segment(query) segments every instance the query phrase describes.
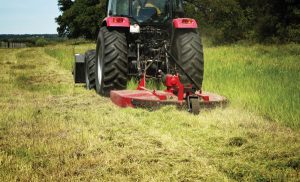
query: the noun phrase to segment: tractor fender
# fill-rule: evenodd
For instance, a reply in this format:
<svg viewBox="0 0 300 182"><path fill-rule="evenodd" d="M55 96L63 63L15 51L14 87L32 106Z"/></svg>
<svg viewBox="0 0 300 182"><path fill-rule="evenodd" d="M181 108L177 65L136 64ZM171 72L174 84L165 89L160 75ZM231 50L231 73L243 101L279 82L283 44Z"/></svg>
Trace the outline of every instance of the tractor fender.
<svg viewBox="0 0 300 182"><path fill-rule="evenodd" d="M187 18L178 18L173 20L173 25L175 29L197 29L198 27L198 25L195 19Z"/></svg>
<svg viewBox="0 0 300 182"><path fill-rule="evenodd" d="M126 17L107 17L102 21L101 26L112 27L130 28L130 20Z"/></svg>
<svg viewBox="0 0 300 182"><path fill-rule="evenodd" d="M176 32L184 30L187 31L194 31L192 32L198 31L198 25L195 19L187 18L176 18L178 19L173 19L173 21L171 33L171 42L174 42L174 39Z"/></svg>

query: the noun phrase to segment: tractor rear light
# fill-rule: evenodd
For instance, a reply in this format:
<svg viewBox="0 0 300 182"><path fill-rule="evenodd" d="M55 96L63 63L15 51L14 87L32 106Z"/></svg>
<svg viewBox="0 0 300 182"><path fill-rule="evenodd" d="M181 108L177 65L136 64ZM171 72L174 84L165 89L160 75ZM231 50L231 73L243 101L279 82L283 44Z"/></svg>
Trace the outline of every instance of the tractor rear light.
<svg viewBox="0 0 300 182"><path fill-rule="evenodd" d="M194 29L198 28L198 26L196 20L189 18L178 18L173 20L173 24L175 29Z"/></svg>
<svg viewBox="0 0 300 182"><path fill-rule="evenodd" d="M182 19L182 24L193 24L194 20L193 22L193 19Z"/></svg>
<svg viewBox="0 0 300 182"><path fill-rule="evenodd" d="M124 18L120 17L116 17L118 18L114 18L112 19L113 23L123 23L124 22Z"/></svg>
<svg viewBox="0 0 300 182"><path fill-rule="evenodd" d="M130 26L130 22L128 18L124 17L108 17L103 21L106 22L106 26L109 27L125 27L129 28Z"/></svg>

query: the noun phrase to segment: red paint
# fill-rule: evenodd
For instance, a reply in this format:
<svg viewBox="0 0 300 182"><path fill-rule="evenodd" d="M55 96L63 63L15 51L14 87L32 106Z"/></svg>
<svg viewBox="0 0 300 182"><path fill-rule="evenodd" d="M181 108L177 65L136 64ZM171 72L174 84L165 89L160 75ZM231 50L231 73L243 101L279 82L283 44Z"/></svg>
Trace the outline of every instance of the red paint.
<svg viewBox="0 0 300 182"><path fill-rule="evenodd" d="M146 79L145 75L143 75L138 86L137 90L145 90L146 86Z"/></svg>
<svg viewBox="0 0 300 182"><path fill-rule="evenodd" d="M153 90L152 94L157 97L160 98L158 99L162 101L167 100L167 95L166 97L165 93L159 93L159 91Z"/></svg>
<svg viewBox="0 0 300 182"><path fill-rule="evenodd" d="M130 25L130 22L128 18L124 17L108 17L103 20L106 21L106 26L109 27L128 27L129 29Z"/></svg>
<svg viewBox="0 0 300 182"><path fill-rule="evenodd" d="M205 94L202 92L198 94L195 94L202 99L205 103L209 103L211 101L210 98L211 96L207 94Z"/></svg>
<svg viewBox="0 0 300 182"><path fill-rule="evenodd" d="M176 29L194 29L198 28L198 26L196 20L188 18L178 18L173 20L173 24Z"/></svg>
<svg viewBox="0 0 300 182"><path fill-rule="evenodd" d="M153 91L146 88L146 79L145 75L143 75L137 89L138 90L146 91L150 93L158 98L160 99L158 100L167 100L167 97L163 94L158 93L156 90L153 90Z"/></svg>
<svg viewBox="0 0 300 182"><path fill-rule="evenodd" d="M113 102L114 103L120 107L134 107L132 103L132 101L130 97L128 97L128 95L120 93L120 91L111 91L110 93L110 97Z"/></svg>
<svg viewBox="0 0 300 182"><path fill-rule="evenodd" d="M110 97L114 104L118 105L120 107L135 107L133 103L133 101L139 101L150 102L161 103L166 102L169 98L176 97L176 96L170 93L165 92L161 91L138 90L123 90L121 91L112 91L111 90ZM178 101L174 99L174 103L178 103Z"/></svg>
<svg viewBox="0 0 300 182"><path fill-rule="evenodd" d="M177 93L178 98L178 101L183 101L184 97L184 86L180 81L180 79L178 75L173 75L167 74L166 76L165 85L167 88L166 92L173 93L173 95L176 91L178 94Z"/></svg>

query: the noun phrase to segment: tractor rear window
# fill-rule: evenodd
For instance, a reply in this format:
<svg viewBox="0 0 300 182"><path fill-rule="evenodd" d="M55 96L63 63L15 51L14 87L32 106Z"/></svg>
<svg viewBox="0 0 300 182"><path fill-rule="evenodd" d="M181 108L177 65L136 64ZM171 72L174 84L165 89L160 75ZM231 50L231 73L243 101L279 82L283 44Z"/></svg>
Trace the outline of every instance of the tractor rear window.
<svg viewBox="0 0 300 182"><path fill-rule="evenodd" d="M129 15L129 0L110 0L108 6L108 14L111 15Z"/></svg>
<svg viewBox="0 0 300 182"><path fill-rule="evenodd" d="M168 0L109 0L108 9L108 15L111 16L131 16L135 18L137 20L142 23L159 23L163 22L168 19L169 16L170 18L170 1Z"/></svg>
<svg viewBox="0 0 300 182"><path fill-rule="evenodd" d="M138 20L141 22L149 22L147 21L156 22L160 22L167 18L169 15L169 1L167 0L132 0L132 16L133 16Z"/></svg>

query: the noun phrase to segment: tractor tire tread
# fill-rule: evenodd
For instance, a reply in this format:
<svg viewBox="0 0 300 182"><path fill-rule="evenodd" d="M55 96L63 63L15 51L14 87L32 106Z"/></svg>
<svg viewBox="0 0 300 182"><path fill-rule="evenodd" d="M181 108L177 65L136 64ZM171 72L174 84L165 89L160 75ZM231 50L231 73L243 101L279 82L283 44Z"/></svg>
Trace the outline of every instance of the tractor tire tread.
<svg viewBox="0 0 300 182"><path fill-rule="evenodd" d="M174 43L173 41L172 49L172 53L176 59L177 59L181 66L184 70L185 73L182 72L182 70L179 70L181 82L185 85L192 84L194 80L201 91L202 87L203 77L204 71L204 67L203 48L200 37L198 32L194 31L186 30L178 30L175 34ZM187 75L186 77L186 73L190 76L188 77ZM189 78L191 76L192 80Z"/></svg>
<svg viewBox="0 0 300 182"><path fill-rule="evenodd" d="M86 88L89 89L94 89L95 87L95 72L96 56L96 50L88 50L85 54L85 58L86 70L85 68L86 74Z"/></svg>
<svg viewBox="0 0 300 182"><path fill-rule="evenodd" d="M127 47L127 43L126 38L124 33L117 30L110 30L106 27L102 27L99 34L102 34L104 41L103 46L104 44L104 51L103 66L102 70L103 74L103 81L101 90L97 91L100 94L104 96L109 96L111 90L121 90L126 89L127 85L128 68Z"/></svg>

